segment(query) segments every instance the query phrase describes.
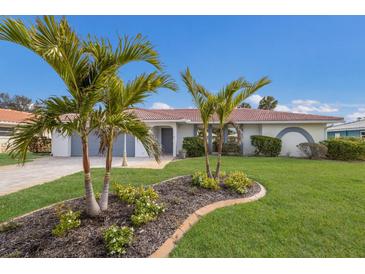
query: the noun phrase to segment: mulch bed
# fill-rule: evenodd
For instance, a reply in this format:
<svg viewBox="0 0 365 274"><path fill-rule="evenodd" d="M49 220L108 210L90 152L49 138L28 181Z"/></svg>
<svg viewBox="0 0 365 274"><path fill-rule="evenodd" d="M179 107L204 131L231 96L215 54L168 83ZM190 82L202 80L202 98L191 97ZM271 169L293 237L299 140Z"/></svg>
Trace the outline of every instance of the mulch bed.
<svg viewBox="0 0 365 274"><path fill-rule="evenodd" d="M0 257L109 257L105 249L102 234L103 230L114 224L121 226L131 226L130 218L134 208L119 200L115 195L111 194L109 202L109 210L96 218L88 218L83 212L81 216L81 226L71 231L64 237L53 237L51 231L58 221L54 208L44 209L16 220L19 226L12 230L0 233ZM252 196L260 191L260 185L254 184L246 194L241 195L226 189L215 191L195 187L191 185L191 176L185 176L166 181L152 186L160 195L159 202L164 203L166 210L156 220L135 229L135 237L132 245L128 248L127 253L122 257L147 257L160 247L175 231L190 214L204 206L222 200ZM64 203L74 210L81 210L84 205L84 199L82 198Z"/></svg>

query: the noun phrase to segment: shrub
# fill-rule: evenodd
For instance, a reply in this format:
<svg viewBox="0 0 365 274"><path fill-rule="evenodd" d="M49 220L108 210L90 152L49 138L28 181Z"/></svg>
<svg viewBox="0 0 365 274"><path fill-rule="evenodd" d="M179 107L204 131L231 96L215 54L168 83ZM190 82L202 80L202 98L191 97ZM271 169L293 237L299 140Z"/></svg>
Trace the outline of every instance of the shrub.
<svg viewBox="0 0 365 274"><path fill-rule="evenodd" d="M80 218L80 213L79 211L75 211L75 212L68 208L69 209L64 209L64 205L60 205L56 210L59 220L60 220L58 225L56 225L52 231L52 235L60 237L66 235L71 229L79 227L81 223Z"/></svg>
<svg viewBox="0 0 365 274"><path fill-rule="evenodd" d="M206 173L201 172L197 172L193 174L192 180L192 184L196 186L208 189L217 190L221 187L219 187L219 183L216 179L212 178L209 178L206 174Z"/></svg>
<svg viewBox="0 0 365 274"><path fill-rule="evenodd" d="M114 255L114 254L119 255L125 254L126 250L126 247L130 245L132 243L134 234L133 228L125 227L127 226L121 227L119 227L115 225L113 225L104 231L103 236L105 244L109 254Z"/></svg>
<svg viewBox="0 0 365 274"><path fill-rule="evenodd" d="M224 143L222 147L222 154L225 155L239 155L241 150L240 145L236 143Z"/></svg>
<svg viewBox="0 0 365 274"><path fill-rule="evenodd" d="M139 226L155 219L156 219L159 214L164 211L164 206L156 202L159 197L158 193L151 187L146 188L142 186L140 187L136 187L129 185L115 184L114 187L117 195L121 200L126 202L129 204L134 204L135 208L133 214L131 217L132 225Z"/></svg>
<svg viewBox="0 0 365 274"><path fill-rule="evenodd" d="M35 153L47 153L51 152L51 139L43 136L42 137L36 136L32 138L29 145L29 151Z"/></svg>
<svg viewBox="0 0 365 274"><path fill-rule="evenodd" d="M250 178L248 178L246 174L244 172L236 171L238 172L234 172L230 173L224 181L224 185L230 189L234 190L235 191L240 194L246 193L247 192L247 188L251 186L253 182Z"/></svg>
<svg viewBox="0 0 365 274"><path fill-rule="evenodd" d="M325 142L328 150L327 155L330 159L337 160L365 160L365 141L359 139L351 138L339 138L337 139L330 139Z"/></svg>
<svg viewBox="0 0 365 274"><path fill-rule="evenodd" d="M256 135L252 135L254 136L251 136L251 144L256 147L255 148L255 154L258 155L262 155L266 156L275 157L279 155L281 151L282 142L281 139L267 136Z"/></svg>
<svg viewBox="0 0 365 274"><path fill-rule="evenodd" d="M204 155L204 145L203 141L200 137L196 136L194 137L186 137L183 139L183 143L182 147L186 152L186 156L189 157L199 157Z"/></svg>
<svg viewBox="0 0 365 274"><path fill-rule="evenodd" d="M144 188L143 186L137 187L131 185L115 184L114 185L115 192L119 199L128 203L129 204L135 204L137 200L142 198L144 199L148 199L152 201L154 201L158 199L159 198L158 193L151 187Z"/></svg>
<svg viewBox="0 0 365 274"><path fill-rule="evenodd" d="M164 212L165 209L163 205L147 199L141 199L136 201L135 208L133 215L131 217L132 224L136 226L140 226L141 225L149 222L155 220L160 213Z"/></svg>
<svg viewBox="0 0 365 274"><path fill-rule="evenodd" d="M328 151L327 147L323 144L319 143L300 143L300 144L296 146L308 157L311 159L321 159L326 158L327 153Z"/></svg>

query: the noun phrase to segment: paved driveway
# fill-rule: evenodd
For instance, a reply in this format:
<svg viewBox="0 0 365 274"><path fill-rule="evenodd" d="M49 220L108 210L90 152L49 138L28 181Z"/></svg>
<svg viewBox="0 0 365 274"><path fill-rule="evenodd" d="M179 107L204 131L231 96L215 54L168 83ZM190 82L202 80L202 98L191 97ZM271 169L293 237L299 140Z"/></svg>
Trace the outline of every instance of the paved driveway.
<svg viewBox="0 0 365 274"><path fill-rule="evenodd" d="M43 157L34 160L34 161L27 163L23 166L16 165L4 166L0 166L0 196L26 188L31 186L40 184L54 180L64 176L69 175L82 170L82 161L80 157L69 157L64 158L58 157ZM161 163L157 164L153 159L147 158L128 158L129 168L162 168L173 159L171 157L163 157ZM91 167L105 167L105 157L91 157ZM122 168L122 157L117 157L113 159L113 167L117 167Z"/></svg>

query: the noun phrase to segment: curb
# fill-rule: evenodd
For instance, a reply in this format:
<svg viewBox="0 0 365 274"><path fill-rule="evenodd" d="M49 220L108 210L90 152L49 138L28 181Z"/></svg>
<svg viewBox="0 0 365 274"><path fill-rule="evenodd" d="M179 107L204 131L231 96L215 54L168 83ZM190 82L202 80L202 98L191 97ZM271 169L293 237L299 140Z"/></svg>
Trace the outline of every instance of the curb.
<svg viewBox="0 0 365 274"><path fill-rule="evenodd" d="M234 199L224 200L212 203L197 210L193 213L189 215L189 216L175 232L172 236L167 239L156 251L149 256L149 258L167 258L183 235L190 230L192 226L198 222L202 217L215 210L221 208L235 205L242 204L255 201L260 199L266 195L266 189L260 184L258 183L261 189L261 191L250 197Z"/></svg>

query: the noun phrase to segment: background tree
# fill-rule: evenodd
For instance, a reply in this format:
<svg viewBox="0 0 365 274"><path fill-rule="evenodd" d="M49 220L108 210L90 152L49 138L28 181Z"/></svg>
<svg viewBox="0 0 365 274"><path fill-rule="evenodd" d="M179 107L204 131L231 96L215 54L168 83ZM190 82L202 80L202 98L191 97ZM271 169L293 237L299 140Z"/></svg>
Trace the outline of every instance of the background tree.
<svg viewBox="0 0 365 274"><path fill-rule="evenodd" d="M262 98L259 103L258 109L270 110L274 110L276 107L278 103L278 101L272 96L266 96Z"/></svg>
<svg viewBox="0 0 365 274"><path fill-rule="evenodd" d="M21 111L29 112L33 110L33 106L34 106L32 99L28 97L20 95L16 95L12 97L7 93L0 93L0 108L16 110Z"/></svg>
<svg viewBox="0 0 365 274"><path fill-rule="evenodd" d="M224 126L228 123L232 123L229 120L231 114L234 109L241 104L241 102L250 96L259 89L264 86L270 83L270 80L265 77L256 82L257 83L252 84L246 81L242 78L233 81L221 89L216 96L216 113L219 121L218 128L219 135L218 142L218 156L215 174L215 178L219 178L221 165L221 159L223 143L223 134Z"/></svg>
<svg viewBox="0 0 365 274"><path fill-rule="evenodd" d="M101 142L100 147L101 152L106 152L106 165L105 170L103 191L99 203L102 210L106 210L108 206L108 202L110 179L110 173L112 165L112 159L113 143L116 137L121 133L135 136L139 140L140 140L149 156L153 155L157 162L160 156L160 147L154 136L145 123L138 119L130 109L132 107L143 102L151 93L155 93L159 88L165 88L176 91L177 87L168 75L158 74L154 72L149 74L143 74L138 76L132 81L130 81L126 84L117 76L110 79L108 86L105 90L102 102L104 106L100 113L100 121L98 131Z"/></svg>
<svg viewBox="0 0 365 274"><path fill-rule="evenodd" d="M65 83L69 96L53 97L43 101L40 107L36 109L34 117L25 123L16 127L14 136L10 140L10 154L24 163L31 138L46 131L58 131L63 134L71 135L74 131L81 137L86 205L86 211L91 217L100 214L100 207L96 201L91 179L88 140L88 136L94 131L98 124L98 112L94 112L95 105L101 101L103 89L111 75L115 75L119 67L132 61L145 60L159 69L160 65L157 52L153 48L150 42L139 35L132 39L126 37L120 38L116 51L111 50L111 45L103 42L99 44L92 41L83 43L69 25L65 17L58 21L52 16L44 16L43 19L37 18L34 26L28 27L19 19L6 18L0 24L0 40L12 42L22 46L34 52L49 64ZM108 49L116 53L107 58L101 58Z"/></svg>
<svg viewBox="0 0 365 274"><path fill-rule="evenodd" d="M209 122L215 112L216 100L215 96L212 94L201 85L196 82L192 77L192 76L188 67L186 71L181 73L182 78L190 94L192 95L194 103L198 110L199 110L203 125L203 137L205 154L205 158L206 172L208 177L212 177L209 160L209 153L208 146L207 133Z"/></svg>
<svg viewBox="0 0 365 274"><path fill-rule="evenodd" d="M251 109L252 108L250 104L245 102L243 102L238 106L236 107L239 108L246 108Z"/></svg>

